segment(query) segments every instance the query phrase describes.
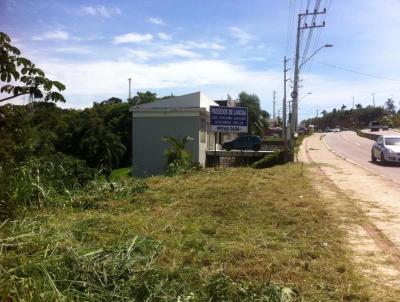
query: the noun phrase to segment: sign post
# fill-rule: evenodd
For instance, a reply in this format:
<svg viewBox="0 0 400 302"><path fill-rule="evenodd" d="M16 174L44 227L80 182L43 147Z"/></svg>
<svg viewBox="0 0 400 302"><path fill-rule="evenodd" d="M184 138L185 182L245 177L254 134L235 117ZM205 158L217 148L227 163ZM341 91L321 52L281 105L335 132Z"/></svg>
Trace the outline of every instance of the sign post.
<svg viewBox="0 0 400 302"><path fill-rule="evenodd" d="M210 106L210 130L215 133L214 157L214 161L215 167L217 164L217 152L216 148L217 140L218 133L248 133L248 111L247 107L237 107L215 106Z"/></svg>

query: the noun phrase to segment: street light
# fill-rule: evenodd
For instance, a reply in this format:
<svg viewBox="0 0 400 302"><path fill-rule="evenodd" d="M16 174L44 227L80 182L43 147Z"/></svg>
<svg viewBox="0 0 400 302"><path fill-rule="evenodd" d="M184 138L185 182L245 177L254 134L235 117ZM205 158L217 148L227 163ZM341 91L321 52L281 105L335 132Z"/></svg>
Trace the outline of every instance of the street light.
<svg viewBox="0 0 400 302"><path fill-rule="evenodd" d="M312 92L309 92L304 95L302 95L304 96L300 98L299 103L308 95L312 94Z"/></svg>
<svg viewBox="0 0 400 302"><path fill-rule="evenodd" d="M329 48L334 46L331 44L326 44L322 46L315 51L309 58L302 62L302 63L299 67L299 71L303 65L307 62L322 49L325 48Z"/></svg>

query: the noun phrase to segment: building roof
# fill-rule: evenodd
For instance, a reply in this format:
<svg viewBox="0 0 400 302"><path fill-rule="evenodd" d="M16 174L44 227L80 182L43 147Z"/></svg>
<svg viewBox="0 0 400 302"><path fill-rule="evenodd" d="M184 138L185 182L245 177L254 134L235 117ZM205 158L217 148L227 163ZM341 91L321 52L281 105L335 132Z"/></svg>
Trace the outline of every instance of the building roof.
<svg viewBox="0 0 400 302"><path fill-rule="evenodd" d="M154 102L142 104L137 106L133 106L130 110L133 111L165 109L169 109L169 110L173 109L194 108L203 108L209 111L209 106L218 106L218 104L213 101L202 92L197 92L185 95L172 97L158 100Z"/></svg>

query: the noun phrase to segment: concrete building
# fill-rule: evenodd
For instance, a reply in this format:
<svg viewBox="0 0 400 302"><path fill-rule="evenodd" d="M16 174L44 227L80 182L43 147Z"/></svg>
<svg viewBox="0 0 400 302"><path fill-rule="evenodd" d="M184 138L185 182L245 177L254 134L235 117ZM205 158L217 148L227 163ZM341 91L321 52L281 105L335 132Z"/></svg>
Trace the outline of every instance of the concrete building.
<svg viewBox="0 0 400 302"><path fill-rule="evenodd" d="M191 136L194 140L188 142L186 148L192 155L193 160L204 166L206 158L206 149L212 149L214 146L215 138L214 133L209 132L209 107L219 105L200 92L158 100L152 103L148 103L132 107L130 110L132 113L132 133L133 139L132 162L134 175L141 176L146 176L160 174L164 172L166 165L165 150L171 146L162 140L163 135L181 139L186 136Z"/></svg>

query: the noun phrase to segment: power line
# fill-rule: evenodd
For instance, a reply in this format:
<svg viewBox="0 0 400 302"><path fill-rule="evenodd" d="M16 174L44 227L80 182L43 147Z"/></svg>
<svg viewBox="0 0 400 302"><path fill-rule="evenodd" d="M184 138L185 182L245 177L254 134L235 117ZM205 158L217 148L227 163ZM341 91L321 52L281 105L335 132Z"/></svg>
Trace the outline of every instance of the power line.
<svg viewBox="0 0 400 302"><path fill-rule="evenodd" d="M311 28L308 32L307 40L303 51L302 62L303 64L305 60L306 60L311 42L313 35L313 28ZM314 11L318 11L320 6L321 0L316 0L314 8ZM316 20L318 15L313 15L312 18L311 25L315 24ZM305 23L307 22L305 18ZM308 6L307 9L306 11L308 11Z"/></svg>
<svg viewBox="0 0 400 302"><path fill-rule="evenodd" d="M289 0L289 7L288 24L287 33L286 50L286 54L288 54L290 55L292 43L293 31L293 24L296 1L297 0Z"/></svg>
<svg viewBox="0 0 400 302"><path fill-rule="evenodd" d="M319 64L329 67L357 74L373 78L382 79L391 81L395 81L400 82L400 79L396 79L384 77L383 76L375 75L354 70L347 68L335 65L322 62L314 60L310 60L312 61Z"/></svg>
<svg viewBox="0 0 400 302"><path fill-rule="evenodd" d="M319 42L324 28L322 27L317 29L318 31L316 39L315 38L313 46L312 48L314 53L319 46ZM333 0L326 0L325 2L326 14L323 15L323 20L322 18L321 22L325 22L328 14L330 11L331 5L332 7ZM308 73L311 69L312 65L311 61L310 63L307 67L307 71Z"/></svg>

